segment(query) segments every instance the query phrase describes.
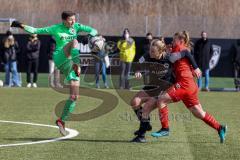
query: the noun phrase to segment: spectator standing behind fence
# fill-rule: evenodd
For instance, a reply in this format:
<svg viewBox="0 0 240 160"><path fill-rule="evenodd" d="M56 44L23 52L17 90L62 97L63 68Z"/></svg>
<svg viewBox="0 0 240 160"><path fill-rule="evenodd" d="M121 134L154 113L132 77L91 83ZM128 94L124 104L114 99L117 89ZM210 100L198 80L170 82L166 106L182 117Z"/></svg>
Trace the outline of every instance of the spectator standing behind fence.
<svg viewBox="0 0 240 160"><path fill-rule="evenodd" d="M131 66L135 56L136 52L135 41L130 37L130 33L128 29L124 29L122 39L119 40L117 44L118 48L120 51L120 66L121 70L120 81L120 89L130 89L129 81L129 77L131 69Z"/></svg>
<svg viewBox="0 0 240 160"><path fill-rule="evenodd" d="M139 62L141 63L147 59L150 58L150 54L149 54L151 42L153 38L152 33L147 33L145 39L144 38L143 43L141 51L143 52L141 57L139 58Z"/></svg>
<svg viewBox="0 0 240 160"><path fill-rule="evenodd" d="M234 67L234 81L236 89L236 91L240 91L240 39L239 39L235 42L237 43L234 43L231 50L233 59L232 59Z"/></svg>
<svg viewBox="0 0 240 160"><path fill-rule="evenodd" d="M29 38L26 49L27 53L27 86L29 89L32 85L32 87L37 88L38 69L39 61L39 55L41 43L36 34L32 34ZM33 80L31 80L31 74L33 71Z"/></svg>
<svg viewBox="0 0 240 160"><path fill-rule="evenodd" d="M204 76L205 76L205 86L203 90L202 87L202 77L198 79L198 84L199 90L208 91L209 91L209 84L210 78L209 71L210 71L209 67L209 63L211 58L212 50L211 45L207 37L207 34L204 30L201 34L201 39L200 39L195 43L194 50L194 56L197 63L197 64L202 71Z"/></svg>
<svg viewBox="0 0 240 160"><path fill-rule="evenodd" d="M53 87L60 88L64 87L60 84L60 72L55 66L55 64L53 60L53 54L56 48L56 42L52 36L50 39L48 50L48 54L49 66L49 76L50 86Z"/></svg>
<svg viewBox="0 0 240 160"><path fill-rule="evenodd" d="M143 43L142 47L143 45L142 52L143 50L143 55L140 57L139 62L142 63L147 61L148 62L150 58L150 54L149 54L151 42L153 38L153 37L152 33L147 33L145 38L143 42ZM143 76L144 82L147 82L148 80L148 75L147 77L145 73Z"/></svg>
<svg viewBox="0 0 240 160"><path fill-rule="evenodd" d="M96 88L100 89L98 88L100 88L99 80L99 76L102 71L102 79L104 83L104 87L107 88L109 88L107 81L106 66L106 64L103 59L100 59L95 57L94 59L95 63L95 74L96 84ZM98 55L105 55L104 51L99 51Z"/></svg>
<svg viewBox="0 0 240 160"><path fill-rule="evenodd" d="M144 38L143 46L143 50L144 54L143 55L144 57L149 55L150 48L150 44L153 38L153 37L152 33L147 33L146 36L145 40Z"/></svg>
<svg viewBox="0 0 240 160"><path fill-rule="evenodd" d="M12 87L10 86L17 87L21 87L21 85L17 68L17 55L20 51L18 43L15 39L11 31L7 31L6 34L7 35L3 38L3 42L1 48L1 54L4 65L5 71L5 80L4 85L7 87ZM12 77L11 75L12 72Z"/></svg>

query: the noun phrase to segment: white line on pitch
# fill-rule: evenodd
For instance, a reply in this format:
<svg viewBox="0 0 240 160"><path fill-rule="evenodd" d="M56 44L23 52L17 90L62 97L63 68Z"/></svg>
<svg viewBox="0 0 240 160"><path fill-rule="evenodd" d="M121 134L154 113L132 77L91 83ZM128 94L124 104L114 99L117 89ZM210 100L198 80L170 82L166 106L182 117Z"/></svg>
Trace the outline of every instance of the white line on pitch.
<svg viewBox="0 0 240 160"><path fill-rule="evenodd" d="M34 142L15 143L16 144L0 144L0 148L3 147L9 147L16 146L27 145L38 144L54 142L66 139L69 139L75 137L79 134L79 132L73 129L67 128L65 128L66 130L69 134L63 137L56 138L47 140L43 140ZM43 127L58 128L57 126L42 124L32 123L28 122L24 122L10 121L0 120L0 123L4 123L21 124L26 125L39 126Z"/></svg>

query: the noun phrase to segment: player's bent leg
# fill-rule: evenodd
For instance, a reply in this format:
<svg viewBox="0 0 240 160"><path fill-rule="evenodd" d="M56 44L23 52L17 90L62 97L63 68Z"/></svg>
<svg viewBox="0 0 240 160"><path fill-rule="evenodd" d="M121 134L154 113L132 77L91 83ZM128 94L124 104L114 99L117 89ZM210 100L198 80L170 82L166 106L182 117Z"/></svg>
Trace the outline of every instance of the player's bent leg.
<svg viewBox="0 0 240 160"><path fill-rule="evenodd" d="M65 129L65 122L68 118L69 117L69 113L73 112L74 109L76 104L75 103L76 99L75 101L75 96L73 95L71 95L69 99L66 102L62 113L61 118L56 121L57 126L59 127L59 131L63 136L67 135L67 133Z"/></svg>
<svg viewBox="0 0 240 160"><path fill-rule="evenodd" d="M139 120L141 120L142 112L142 104L146 102L150 97L148 94L143 91L141 91L137 93L131 101L131 104L132 108L136 114Z"/></svg>
<svg viewBox="0 0 240 160"><path fill-rule="evenodd" d="M66 45L64 46L63 50L66 57L73 62L72 67L72 72L75 72L75 74L78 78L80 75L80 70L81 72L79 65L80 67L80 56L79 58L80 53L78 47L78 42L75 38L74 40L70 42Z"/></svg>
<svg viewBox="0 0 240 160"><path fill-rule="evenodd" d="M220 142L223 143L225 140L225 138L227 130L227 126L225 125L220 125L220 124L212 115L208 113L203 110L201 104L197 104L199 105L195 105L191 107L189 107L189 109L193 114L196 118L198 118L202 120L208 125L213 128L218 132L220 138Z"/></svg>
<svg viewBox="0 0 240 160"><path fill-rule="evenodd" d="M167 104L172 102L171 97L167 94L169 93L165 93L161 95L158 98L157 104L159 111L159 117L161 124L162 127L161 128L159 131L153 132L152 131L151 136L156 137L170 136L169 135L169 125L168 112L168 108Z"/></svg>
<svg viewBox="0 0 240 160"><path fill-rule="evenodd" d="M172 103L173 103L173 101L169 94L166 92L160 95L159 96L157 102L157 107L160 108L164 108L167 104Z"/></svg>
<svg viewBox="0 0 240 160"><path fill-rule="evenodd" d="M73 45L73 41L72 41L68 43L63 47L63 51L66 57L68 58L72 55L70 54L71 52L72 47Z"/></svg>
<svg viewBox="0 0 240 160"><path fill-rule="evenodd" d="M131 103L132 108L135 109L139 108L142 104L143 103L145 102L143 102L145 97L148 98L150 97L145 93L146 92L141 91L139 92L132 98Z"/></svg>
<svg viewBox="0 0 240 160"><path fill-rule="evenodd" d="M142 116L143 119L148 119L149 118L149 114L155 109L157 108L157 104L156 106L157 102L157 99L156 99L152 97L148 99L148 102L147 100L145 104L144 104Z"/></svg>
<svg viewBox="0 0 240 160"><path fill-rule="evenodd" d="M69 114L73 112L76 105L76 100L78 99L79 91L79 83L80 85L79 81L72 80L71 82L70 80L70 96L68 100L66 102L60 119L57 120L56 123L59 128L59 130L62 135L66 135L68 133L65 130L65 121L69 118Z"/></svg>
<svg viewBox="0 0 240 160"><path fill-rule="evenodd" d="M140 134L145 134L147 130L148 131L152 129L152 126L150 124L150 115L149 115L151 112L152 111L156 108L156 99L151 97L144 105L143 109L142 110L142 118L139 131Z"/></svg>
<svg viewBox="0 0 240 160"><path fill-rule="evenodd" d="M161 108L159 108L159 118L161 123L161 127L160 130L151 133L151 136L159 138L160 137L169 136L169 126L168 113L168 109L167 104L165 107Z"/></svg>
<svg viewBox="0 0 240 160"><path fill-rule="evenodd" d="M73 40L72 43L71 51L70 52L72 59L72 60L74 63L75 64L79 65L80 63L80 56L79 58L80 53L78 48L78 44L79 45L77 40Z"/></svg>
<svg viewBox="0 0 240 160"><path fill-rule="evenodd" d="M63 73L66 78L66 81L75 80L79 80L80 72L81 71L79 65L80 67L80 62L79 55L80 53L78 49L77 50L78 45L78 41L77 40L73 40L64 46L62 50L56 51L53 56L54 63L55 63L57 68Z"/></svg>
<svg viewBox="0 0 240 160"><path fill-rule="evenodd" d="M139 131L142 121L142 104L149 100L151 98L146 92L142 91L141 91L137 93L131 101L131 105L133 110L134 110L135 113L138 118L139 122L140 120L140 125L138 130L134 132L134 135L138 135L140 134ZM148 126L148 131L152 129L151 125L149 128ZM149 120L150 122L150 117Z"/></svg>
<svg viewBox="0 0 240 160"><path fill-rule="evenodd" d="M130 142L139 142L141 143L146 142L145 135L146 132L152 130L152 127L150 123L150 118L149 113L156 108L156 99L151 97L147 100L149 101L146 101L144 106L142 110L143 114L142 112L142 118L140 124L139 130L136 133L136 137Z"/></svg>
<svg viewBox="0 0 240 160"><path fill-rule="evenodd" d="M68 83L70 82L70 86L71 84L72 83L69 81L73 80L79 81L79 77L76 77L75 73L71 73L72 67L72 65L70 61L67 56L67 55L64 54L64 50L61 50L57 52L53 55L54 62L61 73L63 73L66 78L66 82ZM70 98L66 101L62 115L56 122L56 124L59 128L59 130L62 135L66 135L67 133L65 130L65 120L67 119L69 111L73 110L73 109L75 106L75 100L70 96ZM70 44L69 44L65 46L67 48L66 46L70 46ZM69 94L71 95L73 94Z"/></svg>
<svg viewBox="0 0 240 160"><path fill-rule="evenodd" d="M204 119L204 118L206 114L206 113L202 108L201 104L197 104L199 105L195 105L191 107L188 107L188 108L195 117L199 119Z"/></svg>

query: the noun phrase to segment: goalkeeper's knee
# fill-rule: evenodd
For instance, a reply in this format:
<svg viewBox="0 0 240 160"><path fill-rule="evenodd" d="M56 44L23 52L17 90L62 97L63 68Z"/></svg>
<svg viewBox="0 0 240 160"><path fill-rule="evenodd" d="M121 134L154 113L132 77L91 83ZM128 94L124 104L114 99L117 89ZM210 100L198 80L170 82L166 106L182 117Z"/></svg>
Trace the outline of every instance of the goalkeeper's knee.
<svg viewBox="0 0 240 160"><path fill-rule="evenodd" d="M76 101L78 99L78 95L73 94L71 95L70 96L70 100L72 101Z"/></svg>
<svg viewBox="0 0 240 160"><path fill-rule="evenodd" d="M78 48L78 44L79 46L78 41L79 40L74 39L71 43L72 43L72 48Z"/></svg>
<svg viewBox="0 0 240 160"><path fill-rule="evenodd" d="M78 44L79 45L77 40L75 39L72 41L71 42L72 46L71 47L70 54L72 58L72 61L77 64L80 64L80 56L79 58L80 53L78 48Z"/></svg>

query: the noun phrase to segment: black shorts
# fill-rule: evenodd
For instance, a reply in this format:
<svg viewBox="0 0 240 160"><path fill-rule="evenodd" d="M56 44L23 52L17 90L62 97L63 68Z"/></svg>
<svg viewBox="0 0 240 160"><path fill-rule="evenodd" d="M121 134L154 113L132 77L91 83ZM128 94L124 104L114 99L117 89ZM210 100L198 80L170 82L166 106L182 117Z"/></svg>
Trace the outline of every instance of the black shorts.
<svg viewBox="0 0 240 160"><path fill-rule="evenodd" d="M141 89L146 93L151 97L155 97L156 99L163 90L158 86L154 86L148 85L149 86L145 86Z"/></svg>
<svg viewBox="0 0 240 160"><path fill-rule="evenodd" d="M150 97L158 97L160 93L165 91L172 86L172 83L171 83L167 81L161 80L158 85L147 85L142 88L142 90L146 92Z"/></svg>

